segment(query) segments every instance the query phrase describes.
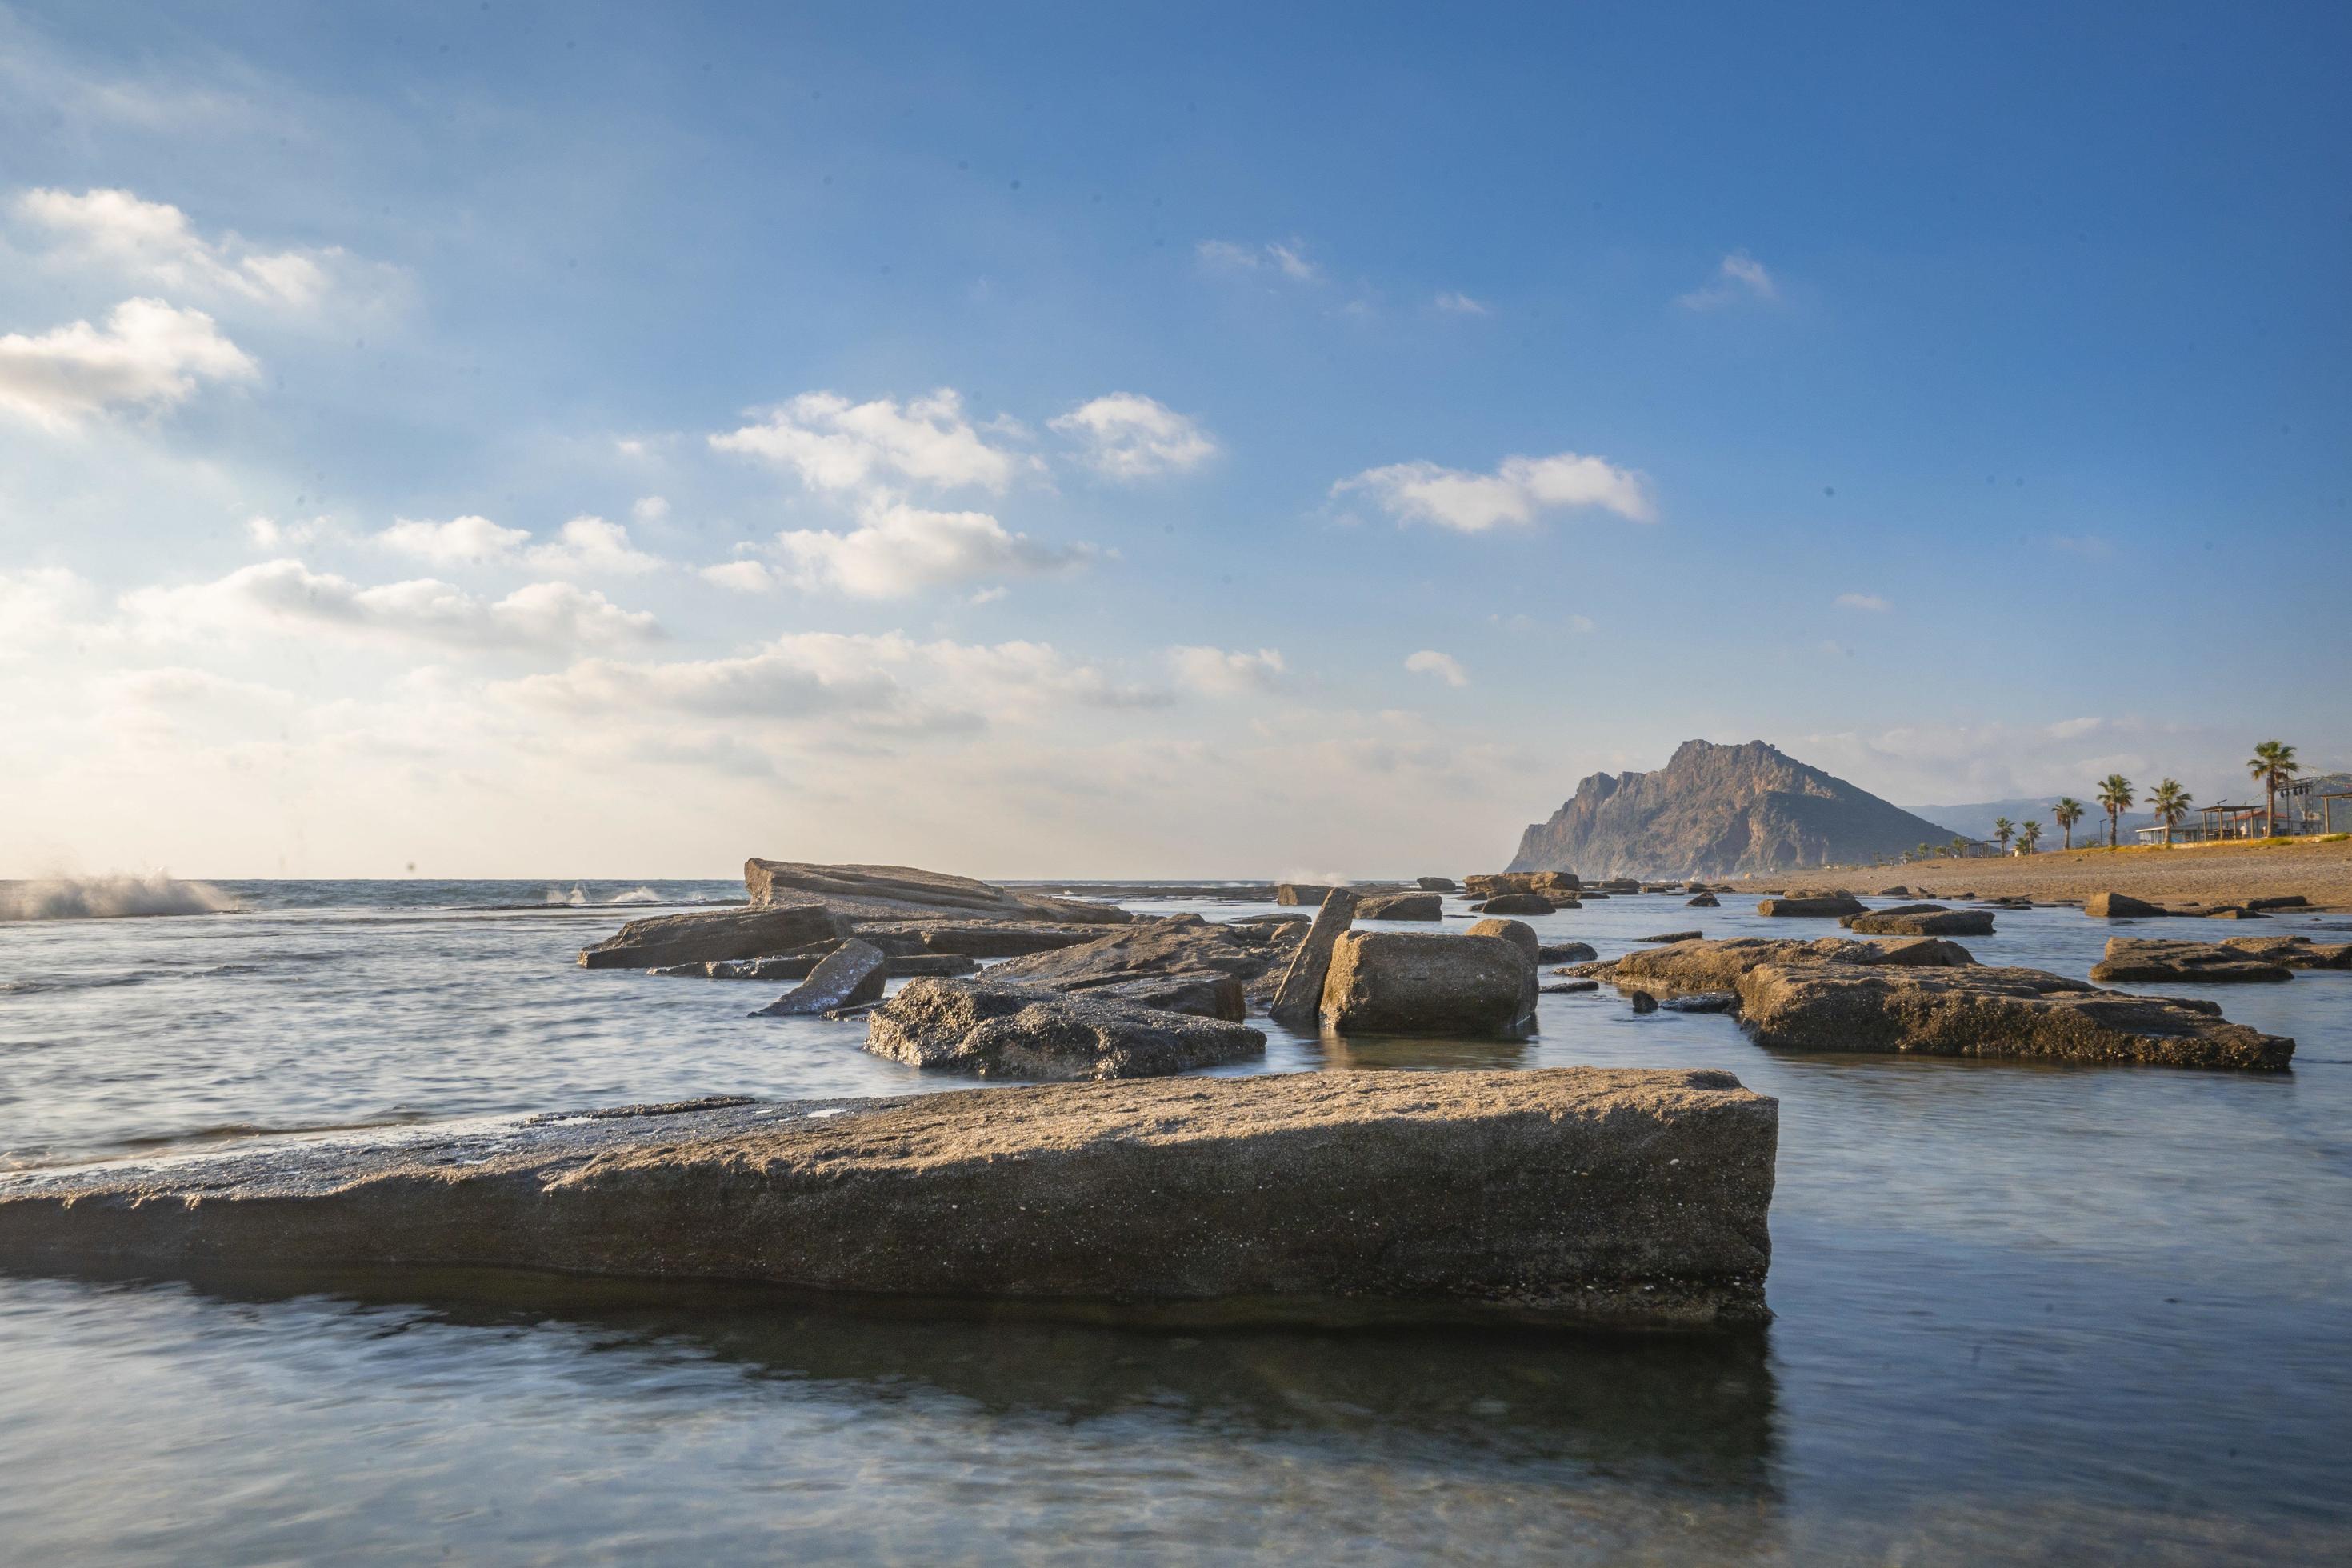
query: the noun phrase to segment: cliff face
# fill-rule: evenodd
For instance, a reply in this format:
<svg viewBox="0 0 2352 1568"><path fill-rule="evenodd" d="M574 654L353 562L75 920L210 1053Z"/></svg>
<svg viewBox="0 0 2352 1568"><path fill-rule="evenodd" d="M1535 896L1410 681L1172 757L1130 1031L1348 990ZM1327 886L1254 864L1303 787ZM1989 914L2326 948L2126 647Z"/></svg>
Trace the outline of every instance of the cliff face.
<svg viewBox="0 0 2352 1568"><path fill-rule="evenodd" d="M1587 877L1713 877L1798 869L1834 863L1869 863L1874 854L1899 854L1921 843L1946 844L1953 833L1759 742L1728 746L1691 740L1681 746L1665 767L1655 772L1589 775L1549 821L1528 826L1508 870L1572 870Z"/></svg>

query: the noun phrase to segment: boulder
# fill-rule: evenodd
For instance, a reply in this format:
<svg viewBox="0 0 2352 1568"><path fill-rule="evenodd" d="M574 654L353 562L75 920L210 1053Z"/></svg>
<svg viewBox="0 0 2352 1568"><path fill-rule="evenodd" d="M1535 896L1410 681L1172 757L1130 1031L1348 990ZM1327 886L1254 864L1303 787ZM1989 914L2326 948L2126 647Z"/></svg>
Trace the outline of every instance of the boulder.
<svg viewBox="0 0 2352 1568"><path fill-rule="evenodd" d="M818 905L790 905L698 910L628 921L615 936L581 951L577 963L584 968L650 968L783 953L820 941L838 940L847 933L839 919Z"/></svg>
<svg viewBox="0 0 2352 1568"><path fill-rule="evenodd" d="M348 1136L157 1163L86 1167L0 1184L0 1268L167 1277L254 1263L291 1270L488 1268L640 1279L750 1281L845 1299L962 1300L1099 1319L1108 1310L1169 1324L1515 1321L1586 1327L1708 1327L1764 1321L1778 1108L1723 1071L1562 1069L1520 1072L1328 1073L981 1089L860 1101L715 1101Z"/></svg>
<svg viewBox="0 0 2352 1568"><path fill-rule="evenodd" d="M1690 931L1646 936L1634 940L1648 943L1669 944L1703 940L1705 932L1697 931Z"/></svg>
<svg viewBox="0 0 2352 1568"><path fill-rule="evenodd" d="M801 985L751 1016L812 1016L880 1000L884 991L887 956L871 943L852 939L822 959Z"/></svg>
<svg viewBox="0 0 2352 1568"><path fill-rule="evenodd" d="M1370 921L1438 921L1444 918L1442 896L1433 891L1385 895L1366 899L1359 905L1356 919Z"/></svg>
<svg viewBox="0 0 2352 1568"><path fill-rule="evenodd" d="M2163 907L2112 891L2093 894L2084 903L2085 913L2095 918L2147 918L2162 916L2168 912Z"/></svg>
<svg viewBox="0 0 2352 1568"><path fill-rule="evenodd" d="M1423 876L1415 879L1415 886L1422 890L1447 894L1455 893L1460 890L1459 885L1452 879L1440 876Z"/></svg>
<svg viewBox="0 0 2352 1568"><path fill-rule="evenodd" d="M1352 931L1335 943L1321 1000L1321 1022L1344 1033L1522 1037L1533 1028L1536 979L1534 966L1512 942L1496 936Z"/></svg>
<svg viewBox="0 0 2352 1568"><path fill-rule="evenodd" d="M2256 911L2286 909L2306 909L2310 907L2308 898L2300 894L2261 897L2251 899L2246 901L2246 907Z"/></svg>
<svg viewBox="0 0 2352 1568"><path fill-rule="evenodd" d="M1625 994L1633 1012L1638 1015L1658 1011L1659 1004L1655 996L1645 991L1635 989Z"/></svg>
<svg viewBox="0 0 2352 1568"><path fill-rule="evenodd" d="M986 1077L1047 1080L1163 1076L1262 1054L1265 1035L1238 1023L1160 1009L1095 990L1068 993L1000 983L992 975L978 980L915 980L868 1016L867 1052L916 1066Z"/></svg>
<svg viewBox="0 0 2352 1568"><path fill-rule="evenodd" d="M1474 875L1464 879L1465 889L1474 897L1483 899L1515 893L1532 893L1572 897L1578 894L1580 884L1575 873L1561 871L1543 871Z"/></svg>
<svg viewBox="0 0 2352 1568"><path fill-rule="evenodd" d="M1865 907L1849 893L1840 892L1811 892L1761 900L1758 906L1758 914L1773 917L1816 917L1832 918L1864 912Z"/></svg>
<svg viewBox="0 0 2352 1568"><path fill-rule="evenodd" d="M1604 893L1624 895L1638 894L1642 889L1642 884L1633 879L1617 878L1606 879L1589 885L1593 889Z"/></svg>
<svg viewBox="0 0 2352 1568"><path fill-rule="evenodd" d="M1276 886L1275 901L1279 905L1289 906L1318 907L1324 902L1332 889L1328 887L1303 884L1281 883Z"/></svg>
<svg viewBox="0 0 2352 1568"><path fill-rule="evenodd" d="M1480 912L1489 916L1516 915L1542 915L1556 912L1556 906L1544 896L1529 892L1502 894L1488 898L1481 907Z"/></svg>
<svg viewBox="0 0 2352 1568"><path fill-rule="evenodd" d="M1538 950L1537 959L1539 963L1568 963L1591 961L1597 956L1596 951L1590 943L1579 942L1543 943Z"/></svg>
<svg viewBox="0 0 2352 1568"><path fill-rule="evenodd" d="M1701 1015L1727 1014L1737 1011L1738 1005L1738 993L1726 991L1680 994L1668 998L1659 1005L1666 1010Z"/></svg>
<svg viewBox="0 0 2352 1568"><path fill-rule="evenodd" d="M1910 898L1916 895L1907 886L1898 885L1882 889L1876 896L1886 898Z"/></svg>
<svg viewBox="0 0 2352 1568"><path fill-rule="evenodd" d="M1840 923L1860 935L1950 936L1993 934L1994 914L1986 910L1955 910L1933 904L1903 909L1871 910L1843 918Z"/></svg>
<svg viewBox="0 0 2352 1568"><path fill-rule="evenodd" d="M1471 936L1496 937L1511 942L1522 952L1531 965L1542 961L1544 949L1532 927L1515 920L1487 918L1479 920L1467 927L1464 934Z"/></svg>
<svg viewBox="0 0 2352 1568"><path fill-rule="evenodd" d="M1539 994L1591 994L1599 991L1599 981L1591 979L1572 979L1543 983L1539 987Z"/></svg>
<svg viewBox="0 0 2352 1568"><path fill-rule="evenodd" d="M2352 942L2320 943L2306 936L2257 936L2222 939L2221 946L2292 969L2352 970Z"/></svg>
<svg viewBox="0 0 2352 1568"><path fill-rule="evenodd" d="M1268 1013L1279 1022L1300 1026L1315 1019L1318 1011L1333 949L1339 938L1349 931L1357 904L1353 893L1339 889L1335 896L1325 900L1291 957L1268 1002Z"/></svg>
<svg viewBox="0 0 2352 1568"><path fill-rule="evenodd" d="M1697 908L1716 908L1719 906L1719 900L1712 892L1703 892L1687 900L1685 907Z"/></svg>
<svg viewBox="0 0 2352 1568"><path fill-rule="evenodd" d="M743 880L754 905L818 904L849 921L891 921L940 914L1055 922L1121 924L1134 917L1110 903L1012 890L971 879L907 867L785 862L754 858L746 861Z"/></svg>
<svg viewBox="0 0 2352 1568"><path fill-rule="evenodd" d="M2094 982L2147 983L2178 981L2221 983L2279 982L2293 978L2288 966L2233 947L2196 942L2111 937L2107 941L2103 960L2089 972Z"/></svg>
<svg viewBox="0 0 2352 1568"><path fill-rule="evenodd" d="M1219 924L1188 913L1143 921L1084 944L1010 959L987 972L990 982L1074 993L1114 987L1133 1000L1172 1010L1192 1012L1210 1007L1205 1015L1238 1022L1244 1015L1244 986L1287 964L1297 922L1273 927Z"/></svg>

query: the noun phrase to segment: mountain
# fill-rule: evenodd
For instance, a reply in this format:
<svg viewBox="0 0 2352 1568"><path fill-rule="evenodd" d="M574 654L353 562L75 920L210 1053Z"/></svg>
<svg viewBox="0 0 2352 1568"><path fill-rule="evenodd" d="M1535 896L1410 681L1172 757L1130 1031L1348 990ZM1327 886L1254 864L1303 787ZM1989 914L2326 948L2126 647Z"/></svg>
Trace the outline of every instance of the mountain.
<svg viewBox="0 0 2352 1568"><path fill-rule="evenodd" d="M1589 775L1550 820L1527 827L1509 870L1571 870L1585 876L1714 877L1871 861L1874 855L1904 853L1920 843L1947 844L1953 830L1910 813L1759 742L1727 746L1695 740L1684 742L1665 767L1654 772Z"/></svg>
<svg viewBox="0 0 2352 1568"><path fill-rule="evenodd" d="M1927 805L1908 808L1917 816L1945 828L1948 833L1990 841L1996 818L2007 816L2014 825L2035 819L2043 825L2043 849L2059 847L2063 837L2050 809L2057 795L2042 797L2031 797L1958 805ZM2092 797L2096 792L2086 788L2077 798L2084 802L2085 815L2074 828L2075 844L2083 846L2095 818L2098 842L2104 843L2107 818ZM2135 828L2154 823L2152 813L2126 812L2119 816L2120 832L2126 843Z"/></svg>

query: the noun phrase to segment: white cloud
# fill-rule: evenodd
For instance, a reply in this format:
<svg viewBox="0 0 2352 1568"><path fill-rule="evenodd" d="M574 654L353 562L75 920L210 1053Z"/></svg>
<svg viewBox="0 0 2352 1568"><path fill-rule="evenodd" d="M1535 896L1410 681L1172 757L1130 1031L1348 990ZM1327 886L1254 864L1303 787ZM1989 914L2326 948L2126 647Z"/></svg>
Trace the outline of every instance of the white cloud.
<svg viewBox="0 0 2352 1568"><path fill-rule="evenodd" d="M697 574L707 582L734 591L747 593L762 593L772 591L780 585L781 579L763 563L755 560L745 559L698 568Z"/></svg>
<svg viewBox="0 0 2352 1568"><path fill-rule="evenodd" d="M1856 592L1850 592L1838 595L1833 602L1837 606L1875 613L1886 613L1893 607L1889 601L1879 595Z"/></svg>
<svg viewBox="0 0 2352 1568"><path fill-rule="evenodd" d="M150 587L124 595L119 602L125 628L133 636L154 640L199 639L308 630L333 633L359 641L425 643L460 648L552 649L649 642L665 635L651 613L625 611L598 593L559 581L532 584L493 602L436 580L425 578L365 588L336 574L314 573L297 559L280 559L243 568L214 582L178 587Z"/></svg>
<svg viewBox="0 0 2352 1568"><path fill-rule="evenodd" d="M1216 441L1192 419L1170 409L1147 395L1116 392L1095 399L1050 422L1050 428L1076 439L1082 445L1082 460L1113 479L1134 480L1193 468L1216 455Z"/></svg>
<svg viewBox="0 0 2352 1568"><path fill-rule="evenodd" d="M329 287L328 265L342 256L341 249L268 251L253 247L232 233L206 241L177 206L144 200L126 189L94 189L79 194L46 188L26 191L15 205L19 217L58 237L64 258L79 267L105 266L131 278L173 290L301 309L316 303Z"/></svg>
<svg viewBox="0 0 2352 1568"><path fill-rule="evenodd" d="M593 516L577 517L562 525L555 542L532 546L528 530L504 527L480 516L469 514L444 521L401 520L372 537L379 547L436 565L526 565L534 570L558 574L636 575L660 569L665 563L635 548L625 526Z"/></svg>
<svg viewBox="0 0 2352 1568"><path fill-rule="evenodd" d="M123 301L111 311L102 331L81 320L35 337L16 333L0 336L0 409L10 410L46 428L63 429L113 407L132 405L165 406L191 396L199 382L251 379L257 366L203 311L177 309L159 300L141 298Z"/></svg>
<svg viewBox="0 0 2352 1568"><path fill-rule="evenodd" d="M942 489L975 488L1002 493L1020 473L1038 468L1034 458L989 444L963 415L959 393L943 388L902 405L886 397L857 405L832 392L808 392L766 412L764 421L708 437L712 448L749 456L793 470L811 488L828 490L856 489L896 480Z"/></svg>
<svg viewBox="0 0 2352 1568"><path fill-rule="evenodd" d="M1434 301L1436 308L1443 312L1456 314L1484 316L1491 314L1488 305L1457 290L1438 292Z"/></svg>
<svg viewBox="0 0 2352 1568"><path fill-rule="evenodd" d="M794 580L805 589L839 591L862 599L904 597L928 587L1002 576L1040 574L1076 569L1097 555L1091 545L1055 546L1007 530L992 516L980 512L946 512L918 509L900 502L882 501L869 508L863 521L852 531L791 531L777 536L777 552Z"/></svg>
<svg viewBox="0 0 2352 1568"><path fill-rule="evenodd" d="M649 495L638 499L632 505L633 519L641 524L654 524L666 520L670 512L670 504L663 496Z"/></svg>
<svg viewBox="0 0 2352 1568"><path fill-rule="evenodd" d="M328 514L285 522L265 516L256 516L247 521L246 529L248 539L258 549L275 552L299 549L319 541L341 539L346 533L341 521Z"/></svg>
<svg viewBox="0 0 2352 1568"><path fill-rule="evenodd" d="M57 641L83 622L95 595L89 584L72 571L61 568L34 568L14 572L0 571L0 656L51 652Z"/></svg>
<svg viewBox="0 0 2352 1568"><path fill-rule="evenodd" d="M1355 489L1369 492L1400 521L1423 521L1465 531L1482 531L1504 524L1527 524L1540 511L1580 507L1598 507L1636 521L1654 521L1656 510L1645 475L1612 466L1600 458L1564 452L1543 458L1507 457L1493 474L1477 474L1419 460L1373 468L1333 485L1334 497Z"/></svg>
<svg viewBox="0 0 2352 1568"><path fill-rule="evenodd" d="M1281 651L1265 647L1254 653L1206 646L1181 646L1168 649L1168 658L1180 682L1191 689L1213 696L1232 696L1277 689L1282 684L1287 669Z"/></svg>
<svg viewBox="0 0 2352 1568"><path fill-rule="evenodd" d="M1205 269L1226 273L1245 273L1264 269L1275 271L1295 281L1315 283L1322 280L1322 268L1307 257L1303 241L1296 239L1258 244L1244 244L1213 238L1196 243L1195 258Z"/></svg>
<svg viewBox="0 0 2352 1568"><path fill-rule="evenodd" d="M556 542L533 546L524 557L534 569L554 573L636 575L662 569L662 560L635 548L625 526L593 516L573 517L561 527Z"/></svg>
<svg viewBox="0 0 2352 1568"><path fill-rule="evenodd" d="M467 514L444 521L401 520L372 537L378 547L440 566L488 564L513 559L531 537L527 530L503 527L478 515Z"/></svg>
<svg viewBox="0 0 2352 1568"><path fill-rule="evenodd" d="M1424 649L1413 653L1403 661L1403 668L1409 672L1433 676L1454 689L1469 685L1469 677L1458 660L1441 651Z"/></svg>
<svg viewBox="0 0 2352 1568"><path fill-rule="evenodd" d="M1713 279L1705 286L1679 297L1676 303L1692 310L1713 310L1745 300L1776 301L1780 297L1778 286L1764 266L1744 251L1735 251L1722 258Z"/></svg>

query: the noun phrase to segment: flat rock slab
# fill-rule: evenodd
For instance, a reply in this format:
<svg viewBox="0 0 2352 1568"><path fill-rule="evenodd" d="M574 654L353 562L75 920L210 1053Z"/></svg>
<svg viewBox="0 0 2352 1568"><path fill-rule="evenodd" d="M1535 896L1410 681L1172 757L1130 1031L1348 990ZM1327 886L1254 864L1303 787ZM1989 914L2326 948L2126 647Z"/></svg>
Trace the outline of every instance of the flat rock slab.
<svg viewBox="0 0 2352 1568"><path fill-rule="evenodd" d="M1555 912L1558 907L1549 896L1529 892L1512 892L1495 895L1485 900L1478 912L1492 916L1515 915L1544 915Z"/></svg>
<svg viewBox="0 0 2352 1568"><path fill-rule="evenodd" d="M880 949L868 942L852 939L825 956L795 989L751 1015L755 1016L815 1016L882 999L889 959Z"/></svg>
<svg viewBox="0 0 2352 1568"><path fill-rule="evenodd" d="M2324 970L2352 970L2352 942L2323 943L2303 936L2284 937L2242 937L2222 939L2222 947L2292 969Z"/></svg>
<svg viewBox="0 0 2352 1568"><path fill-rule="evenodd" d="M1704 932L1697 931L1664 933L1642 937L1634 940L1647 943L1670 944L1704 939Z"/></svg>
<svg viewBox="0 0 2352 1568"><path fill-rule="evenodd" d="M2107 941L2103 960L2089 972L2092 981L2117 983L2189 981L2207 983L2250 983L2287 981L2293 974L2288 965L2226 945L2189 941L2112 937Z"/></svg>
<svg viewBox="0 0 2352 1568"><path fill-rule="evenodd" d="M1859 935L1948 936L1981 936L1994 933L1994 914L1989 910L1958 910L1937 907L1912 910L1871 910L1842 919L1841 924Z"/></svg>
<svg viewBox="0 0 2352 1568"><path fill-rule="evenodd" d="M1443 898L1435 892L1414 892L1370 898L1361 901L1356 918L1362 920L1435 921L1444 919Z"/></svg>
<svg viewBox="0 0 2352 1568"><path fill-rule="evenodd" d="M1762 938L1737 938L1687 942L1632 952L1609 963L1591 965L1579 972L1589 977L1610 980L1622 987L1637 985L1660 994L1733 991L1749 971L1769 963L1825 962L1856 965L1952 966L1973 964L1973 956L1956 943L1935 939L1873 942L1827 937L1812 942Z"/></svg>
<svg viewBox="0 0 2352 1568"><path fill-rule="evenodd" d="M2118 893L2110 891L2093 894L2084 903L2085 914L2096 918L2148 918L2165 915L2168 911L2161 906Z"/></svg>
<svg viewBox="0 0 2352 1568"><path fill-rule="evenodd" d="M1835 895L1768 898L1759 900L1757 913L1769 917L1812 917L1833 918L1865 912L1865 906L1847 893Z"/></svg>
<svg viewBox="0 0 2352 1568"><path fill-rule="evenodd" d="M1020 956L1087 943L1104 935L1104 926L1087 922L1060 923L1013 921L858 921L856 933L896 957L927 953L988 959Z"/></svg>
<svg viewBox="0 0 2352 1568"><path fill-rule="evenodd" d="M723 1102L429 1128L170 1161L0 1178L0 1267L166 1273L236 1265L493 1267L658 1279L761 1282L814 1291L998 1302L1198 1323L1512 1321L1596 1326L1704 1327L1763 1321L1778 1107L1724 1072L1570 1069L1530 1072L1343 1073L970 1091L879 1100Z"/></svg>
<svg viewBox="0 0 2352 1568"><path fill-rule="evenodd" d="M581 967L645 969L778 954L847 934L845 924L820 905L760 906L702 910L628 921L615 936L580 952Z"/></svg>
<svg viewBox="0 0 2352 1568"><path fill-rule="evenodd" d="M1190 913L1140 921L1086 943L1012 959L990 970L990 981L1072 993L1117 988L1149 1001L1134 990L1139 983L1157 983L1155 1005L1194 1013L1213 1005L1206 1016L1239 1021L1244 1015L1245 987L1287 967L1301 938L1297 922L1244 925L1213 923ZM1174 989L1163 988L1171 982L1188 983Z"/></svg>
<svg viewBox="0 0 2352 1568"><path fill-rule="evenodd" d="M999 983L986 980L915 980L868 1016L867 1052L925 1068L1033 1080L1101 1079L1169 1075L1261 1055L1265 1045L1264 1033L1236 1023L1151 1006L1129 997L1091 991L1070 993Z"/></svg>
<svg viewBox="0 0 2352 1568"><path fill-rule="evenodd" d="M1334 945L1350 928L1358 900L1348 889L1333 889L1322 903L1265 1000L1270 1016L1286 1024L1305 1024L1317 1016Z"/></svg>
<svg viewBox="0 0 2352 1568"><path fill-rule="evenodd" d="M819 904L848 921L884 921L940 914L1056 922L1121 924L1133 917L1112 904L1014 890L967 878L908 867L788 862L754 858L745 862L744 881L753 904Z"/></svg>
<svg viewBox="0 0 2352 1568"><path fill-rule="evenodd" d="M719 961L653 969L646 973L658 976L725 980L795 981L806 979L823 961L824 955L801 954L753 959ZM958 954L887 955L883 972L887 978L959 975L976 972L981 967L976 960Z"/></svg>

